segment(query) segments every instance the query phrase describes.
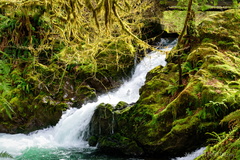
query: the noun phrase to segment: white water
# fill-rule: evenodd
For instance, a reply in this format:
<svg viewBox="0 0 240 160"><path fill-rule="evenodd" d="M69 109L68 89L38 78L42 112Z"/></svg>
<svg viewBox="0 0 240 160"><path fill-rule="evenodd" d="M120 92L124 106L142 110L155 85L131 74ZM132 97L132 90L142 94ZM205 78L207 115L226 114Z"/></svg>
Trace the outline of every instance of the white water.
<svg viewBox="0 0 240 160"><path fill-rule="evenodd" d="M62 116L60 120L56 126L33 132L29 135L21 134L0 134L0 152L5 151L15 157L22 154L28 150L32 148L52 149L57 148L75 148L73 147L82 148L87 147L87 143L84 139L84 136L87 134L89 123L96 107L98 105L101 103L107 103L115 105L120 101L124 101L128 103L132 103L137 101L139 97L139 91L140 87L144 84L146 75L149 71L159 65L166 65L165 59L165 55L158 52L152 52L144 58L136 67L135 71L130 80L124 82L124 83L120 88L113 92L99 96L97 102L89 103L85 104L79 109L72 108L66 111ZM161 50L167 51L171 50L172 46L167 48ZM175 41L172 45L174 45Z"/></svg>
<svg viewBox="0 0 240 160"><path fill-rule="evenodd" d="M206 148L205 147L201 147L203 148L198 149L195 151L191 153L187 154L183 157L178 157L171 160L193 160L199 156L203 154L203 153Z"/></svg>

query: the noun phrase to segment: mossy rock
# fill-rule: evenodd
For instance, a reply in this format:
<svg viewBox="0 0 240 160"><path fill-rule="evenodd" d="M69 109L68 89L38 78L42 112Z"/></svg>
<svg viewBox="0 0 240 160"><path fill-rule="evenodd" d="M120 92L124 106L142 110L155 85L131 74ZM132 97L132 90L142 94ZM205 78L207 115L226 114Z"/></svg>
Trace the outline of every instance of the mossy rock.
<svg viewBox="0 0 240 160"><path fill-rule="evenodd" d="M91 119L90 124L89 134L92 136L96 136L96 137L109 135L114 132L115 126L113 110L114 109L112 105L108 104L100 103L102 104L98 105Z"/></svg>
<svg viewBox="0 0 240 160"><path fill-rule="evenodd" d="M91 146L96 146L98 142L98 136L90 136L88 139L88 144Z"/></svg>
<svg viewBox="0 0 240 160"><path fill-rule="evenodd" d="M201 23L198 27L199 34L201 39L206 42L207 41L213 43L214 43L220 48L224 50L229 50L235 52L239 52L240 41L239 24L240 19L239 16L239 9L232 9L234 10L229 10L209 17L202 22Z"/></svg>
<svg viewBox="0 0 240 160"><path fill-rule="evenodd" d="M122 101L118 102L118 103L114 108L114 110L122 110L128 106L129 106L128 103L124 102L125 101Z"/></svg>
<svg viewBox="0 0 240 160"><path fill-rule="evenodd" d="M180 155L184 152L189 152L194 150L205 144L207 137L205 133L214 131L221 132L226 128L219 124L222 118L240 107L239 90L238 86L239 82L240 65L239 60L239 53L233 50L226 44L226 49L216 41L225 40L239 46L239 33L234 33L239 30L239 26L237 22L239 18L234 16L239 15L239 11L232 10L225 13L221 13L215 17L211 17L211 20L206 20L198 27L200 35L200 43L194 44L191 51L186 54L184 65L186 69L184 73L184 87L178 90L178 68L174 60L174 53L168 64L164 67L157 67L148 73L145 84L140 90L140 99L128 110L117 116L116 123L120 126L115 133L133 140L137 141L138 145L142 148L145 154L155 156L165 155L172 156L176 156ZM222 32L216 27L220 24L223 24ZM212 39L211 43L206 41L206 38ZM233 26L224 23L233 22ZM227 29L231 30L226 35ZM220 19L224 19L224 22Z"/></svg>
<svg viewBox="0 0 240 160"><path fill-rule="evenodd" d="M128 138L120 135L118 134L113 134L113 135L101 137L99 141L98 148L99 148L101 152L112 155L127 156L139 156L143 155L143 151L141 147L138 146L136 142L131 139Z"/></svg>
<svg viewBox="0 0 240 160"><path fill-rule="evenodd" d="M240 151L239 153L240 147L240 137L239 139L240 131L239 126L237 126L234 128L228 133L219 133L213 132L211 133L212 137L210 137L212 141L213 144L212 145L207 147L203 154L197 158L195 159L198 160L213 160L217 159L222 160L226 160L239 159L240 157Z"/></svg>

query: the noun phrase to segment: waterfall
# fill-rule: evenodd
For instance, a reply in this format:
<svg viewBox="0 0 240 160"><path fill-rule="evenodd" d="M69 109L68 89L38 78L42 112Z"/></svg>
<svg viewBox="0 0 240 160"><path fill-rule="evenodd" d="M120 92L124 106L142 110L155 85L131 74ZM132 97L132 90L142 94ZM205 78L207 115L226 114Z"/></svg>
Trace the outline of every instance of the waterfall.
<svg viewBox="0 0 240 160"><path fill-rule="evenodd" d="M80 109L72 108L68 109L62 116L58 123L55 126L41 130L36 131L29 134L0 134L0 152L4 150L15 157L20 155L34 148L43 149L68 148L82 148L87 147L87 142L83 139L87 134L90 121L96 107L101 103L107 103L115 105L120 101L124 101L128 103L132 103L137 101L139 97L139 91L140 87L144 84L146 75L152 69L159 65L166 65L165 59L165 55L158 52L154 51L145 56L142 61L137 65L133 74L131 78L123 83L123 85L118 89L98 97L96 102L88 103L83 105ZM160 49L164 51L169 51L176 44L176 40L167 45L167 41L162 38Z"/></svg>
<svg viewBox="0 0 240 160"><path fill-rule="evenodd" d="M203 154L203 153L206 148L207 147L201 147L203 148L198 149L195 151L191 153L186 154L184 157L177 157L171 160L193 160L202 154Z"/></svg>

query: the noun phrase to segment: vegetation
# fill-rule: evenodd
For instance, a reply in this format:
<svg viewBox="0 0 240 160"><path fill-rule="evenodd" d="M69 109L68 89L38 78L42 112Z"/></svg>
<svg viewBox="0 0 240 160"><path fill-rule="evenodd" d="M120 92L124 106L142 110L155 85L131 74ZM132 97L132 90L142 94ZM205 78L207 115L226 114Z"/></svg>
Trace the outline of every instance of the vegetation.
<svg viewBox="0 0 240 160"><path fill-rule="evenodd" d="M152 0L61 0L0 0L0 122L0 132L14 133L19 132L27 132L47 126L56 124L61 115L69 106L78 107L84 102L93 100L97 95L118 86L122 77L128 76L134 64L134 60L138 52L142 52L147 48L154 49L145 42L156 40L159 35L149 36L148 32L151 28L151 24L159 24L162 16L158 5L160 1ZM140 100L135 104L131 105L121 102L115 111L110 105L101 104L99 110L94 114L99 114L103 121L112 125L100 124L99 119L95 119L97 126L106 128L104 135L94 135L89 140L94 145L98 144L103 151L118 151L122 154L131 155L154 155L165 154L173 156L195 149L206 142L206 133L215 138L210 138L211 143L208 149L210 157L214 159L221 153L231 154L230 158L239 157L239 86L240 68L239 51L240 47L239 22L239 10L231 10L210 17L196 26L195 13L200 7L203 11L208 8L206 1L196 1L192 0L186 5L186 1L178 0L178 6L187 8L186 17L180 33L178 46L167 57L168 64L165 68L157 67L148 74L146 84L142 87ZM224 128L225 123L228 123L230 131L221 132ZM11 157L7 152L1 152L0 157ZM237 1L233 0L234 7L238 7ZM112 134L113 124L116 133Z"/></svg>
<svg viewBox="0 0 240 160"><path fill-rule="evenodd" d="M240 132L239 123L240 118L239 109L238 109L223 118L220 123L222 125L226 125L229 127L230 131L228 133L222 132L223 133L218 133L214 132L209 134L216 138L211 138L207 139L211 142L208 146L203 155L200 156L196 159L201 159L205 160L206 159L210 160L215 159L228 159L226 160L235 159L239 159L240 155L239 148L240 150L240 141L239 136Z"/></svg>
<svg viewBox="0 0 240 160"><path fill-rule="evenodd" d="M136 142L143 152L138 154L144 154L156 156L165 155L178 156L185 152L192 151L203 145L205 145L209 142L210 147L220 142L230 144L220 151L222 152L230 146L232 138L226 142L224 138L232 133L227 126L219 123L226 123L222 119L227 116L225 120L228 121L227 114L231 115L229 119L234 124L238 123L237 113L232 115L229 113L239 110L239 85L240 69L239 50L236 50L226 43L218 43L218 41L232 42L237 47L239 47L239 31L239 17L239 10L230 10L213 15L203 21L196 27L198 34L197 39L188 50L185 50L181 58L183 71L182 78L182 87L179 91L179 81L178 52L174 51L167 55L168 64L164 67L157 67L148 73L145 84L140 90L140 98L136 104L128 106L121 112L114 111L109 115L111 120L113 114L116 123L114 131L114 135L120 133L120 135ZM106 138L113 134L101 136L102 140L97 142L105 152L104 144L108 150L115 149L115 145L110 145L113 140ZM219 153L215 155L213 154L218 151L217 146L208 156L215 160ZM229 149L234 157L237 157L237 147L233 150ZM237 136L234 137L234 147L239 143ZM234 135L239 134L236 127L234 127ZM114 139L114 144L121 143ZM222 25L221 31L217 26ZM232 25L228 25L230 21ZM131 146L124 146L127 148Z"/></svg>
<svg viewBox="0 0 240 160"><path fill-rule="evenodd" d="M0 152L0 158L13 158L11 155L6 152Z"/></svg>
<svg viewBox="0 0 240 160"><path fill-rule="evenodd" d="M67 0L52 0L42 1L38 0L16 1L14 0L10 1L0 0L0 51L1 62L0 75L1 83L0 94L0 119L5 122L3 128L0 128L2 132L24 132L44 127L55 124L61 116L61 112L68 107L67 102L71 103L75 106L79 106L85 101L93 99L97 94L118 86L120 78L128 76L134 63L136 51L146 48L147 44L139 39L143 36L142 29L151 22L157 22L158 16L155 15L154 6L155 1L144 0L128 1L119 1L107 0L97 1L79 0L75 1Z"/></svg>

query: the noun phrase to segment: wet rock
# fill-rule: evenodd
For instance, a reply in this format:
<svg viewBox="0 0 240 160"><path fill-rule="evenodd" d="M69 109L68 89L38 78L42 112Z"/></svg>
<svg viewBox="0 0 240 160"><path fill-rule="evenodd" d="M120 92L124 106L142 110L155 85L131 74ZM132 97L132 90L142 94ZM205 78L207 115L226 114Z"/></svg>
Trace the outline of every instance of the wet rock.
<svg viewBox="0 0 240 160"><path fill-rule="evenodd" d="M90 136L96 136L96 137L109 135L113 133L114 131L114 126L115 128L114 121L114 115L112 111L113 111L113 106L109 104L105 104L103 103L99 105L98 105L94 113L90 122L90 126L89 133L90 131Z"/></svg>
<svg viewBox="0 0 240 160"><path fill-rule="evenodd" d="M136 142L126 137L122 136L119 134L113 134L109 136L104 136L100 138L98 148L99 148L101 152L112 155L129 156L139 156L143 155L143 151L141 147L138 146Z"/></svg>
<svg viewBox="0 0 240 160"><path fill-rule="evenodd" d="M219 123L223 117L240 108L239 93L239 85L240 65L239 53L230 46L235 45L239 46L239 32L235 32L239 30L239 10L230 10L213 16L202 22L198 28L199 34L199 43L194 44L191 51L187 53L182 65L183 69L183 87L180 91L178 88L178 69L173 56L168 57L168 63L165 68L157 67L148 73L146 83L140 90L140 99L132 106L123 112L119 113L115 118L117 129L109 138L103 137L98 141L101 142L100 148L117 152L124 152L138 155L137 151L127 152L128 145L122 146L122 138L114 138L114 135L120 135L120 137L126 137L129 142L134 141L141 149L141 153L148 156L161 157L161 155L173 156L177 156L194 150L205 144L207 139L206 132L219 132L225 130ZM223 41L227 43L219 42Z"/></svg>

